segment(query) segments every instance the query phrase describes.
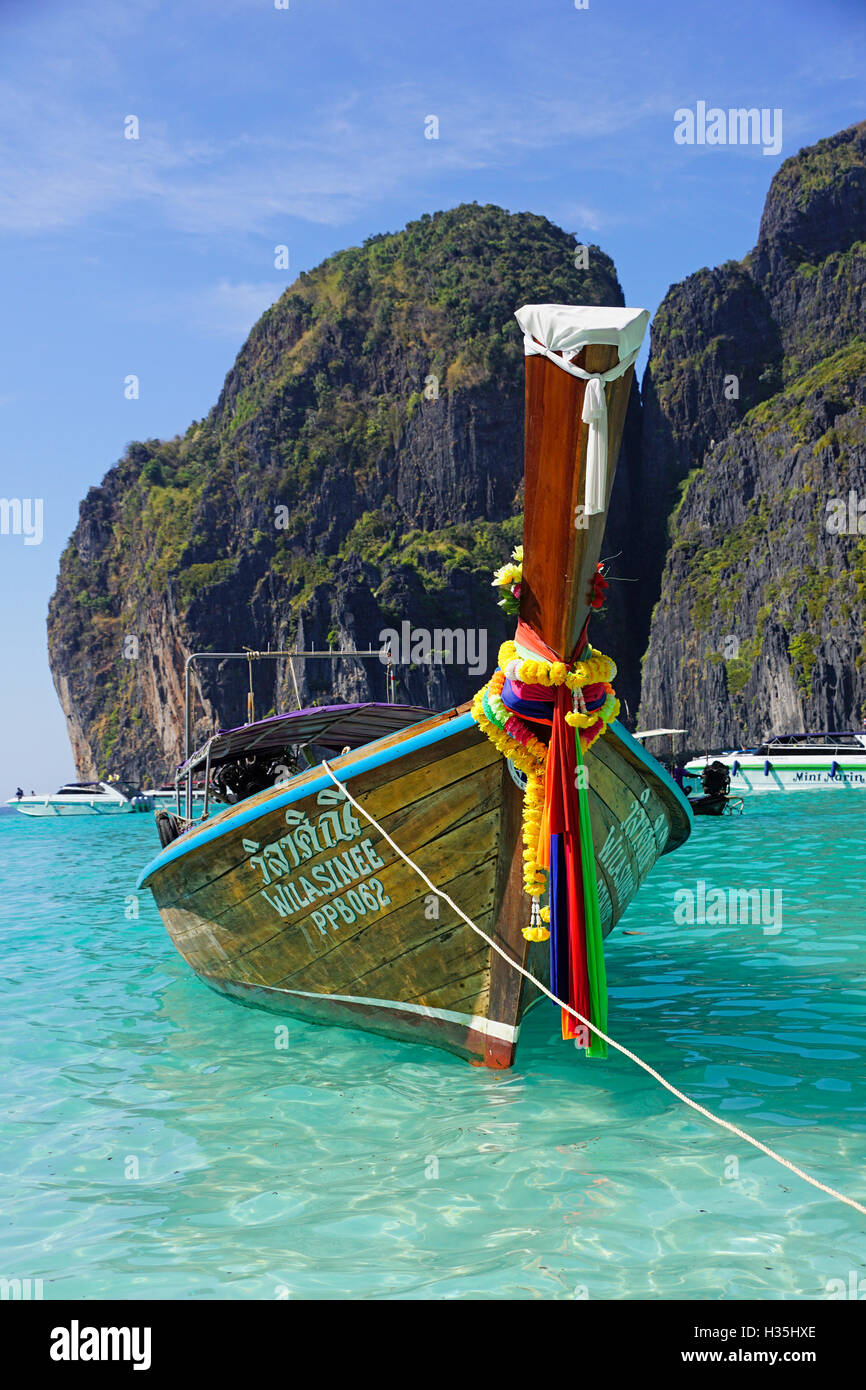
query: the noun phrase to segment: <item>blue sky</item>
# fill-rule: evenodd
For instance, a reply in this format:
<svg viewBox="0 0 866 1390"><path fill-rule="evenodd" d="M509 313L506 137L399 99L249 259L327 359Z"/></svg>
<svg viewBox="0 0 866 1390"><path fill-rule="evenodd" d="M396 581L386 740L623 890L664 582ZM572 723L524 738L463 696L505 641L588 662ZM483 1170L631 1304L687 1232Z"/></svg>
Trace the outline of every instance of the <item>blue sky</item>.
<svg viewBox="0 0 866 1390"><path fill-rule="evenodd" d="M131 439L174 435L206 413L252 323L293 279L332 251L467 199L541 213L613 255L628 302L654 311L669 285L698 268L741 256L754 244L766 189L782 158L866 116L862 56L866 46L866 9L859 0L717 0L592 0L582 11L570 0L304 0L277 10L273 0L0 1L0 496L44 499L44 540L28 547L21 536L0 535L0 627L4 672L0 687L0 798L20 784L42 790L73 774L72 762L46 659L45 615L59 560L88 487L98 483ZM722 107L782 108L784 141L778 157L754 147L677 146L673 112L701 101ZM123 383L129 373L140 377L140 399L125 400ZM290 248L290 271L274 269L275 245ZM424 139L425 116L439 117L439 140ZM140 139L123 138L128 115L139 117Z"/></svg>

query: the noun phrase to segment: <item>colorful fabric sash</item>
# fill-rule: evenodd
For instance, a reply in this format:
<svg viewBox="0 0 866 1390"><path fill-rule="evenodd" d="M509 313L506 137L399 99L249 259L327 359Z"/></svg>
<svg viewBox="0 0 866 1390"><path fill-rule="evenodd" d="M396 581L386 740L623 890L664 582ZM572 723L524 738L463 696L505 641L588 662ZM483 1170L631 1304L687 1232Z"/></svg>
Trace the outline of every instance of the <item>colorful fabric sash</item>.
<svg viewBox="0 0 866 1390"><path fill-rule="evenodd" d="M515 639L500 647L498 668L473 701L472 716L500 753L527 776L523 812L523 886L531 902L530 919L522 934L530 941L550 940L552 988L567 1007L562 1010L562 1033L594 1056L606 1056L606 1045L593 1029L606 1030L606 990L601 926L584 754L618 714L619 705L610 682L617 671L613 662L586 644L586 625L575 649L582 658L565 663L525 624L519 621ZM589 1021L589 1027L578 1023L567 1010L572 1008ZM546 894L550 905L541 905Z"/></svg>

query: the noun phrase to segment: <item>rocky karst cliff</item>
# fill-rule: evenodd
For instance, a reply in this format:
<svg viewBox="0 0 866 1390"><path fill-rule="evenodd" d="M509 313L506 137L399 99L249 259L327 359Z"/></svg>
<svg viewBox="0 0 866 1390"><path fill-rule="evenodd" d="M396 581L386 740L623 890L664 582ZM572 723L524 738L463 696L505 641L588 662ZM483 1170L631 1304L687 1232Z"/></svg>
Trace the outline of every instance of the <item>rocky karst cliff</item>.
<svg viewBox="0 0 866 1390"><path fill-rule="evenodd" d="M189 651L258 647L368 647L386 627L467 628L486 634L488 666L507 628L488 581L521 533L522 349L512 310L527 301L624 302L611 259L593 246L587 271L575 268L574 239L540 217L469 204L335 255L296 282L254 327L210 415L177 440L136 443L82 503L80 521L64 555L49 618L50 659L81 774L164 775L181 751L183 661ZM636 710L639 656L644 652L641 724L688 727L691 747L719 746L804 727L860 727L866 697L866 127L860 124L787 160L771 183L755 249L744 260L694 274L669 291L655 317L641 406L633 394L604 549L617 559L612 599L592 635L619 662L618 693ZM300 663L296 672L305 702L384 697L385 670L378 662ZM236 666L202 668L196 679L196 736L245 718L247 672ZM398 667L397 697L437 708L469 696L481 681L465 664ZM277 662L256 673L256 713L295 705L291 671Z"/></svg>
<svg viewBox="0 0 866 1390"><path fill-rule="evenodd" d="M866 716L866 124L860 124L785 161L770 187L756 247L743 261L699 272L670 290L653 322L651 355L644 383L641 488L645 509L645 605L655 604L643 674L641 723L689 728L689 745L711 747L759 739L768 731L859 727Z"/></svg>
<svg viewBox="0 0 866 1390"><path fill-rule="evenodd" d="M575 268L574 238L537 216L468 204L333 256L294 284L253 328L210 415L177 440L136 442L83 502L78 526L63 556L48 621L51 664L81 774L161 775L173 768L181 751L183 661L189 651L257 648L376 648L383 628L474 629L487 637L486 671L472 674L465 663L397 667L397 698L439 708L468 697L483 682L507 627L489 581L520 536L523 418L522 342L512 310L530 300L622 304L622 295L610 257L591 246L587 270ZM378 662L298 662L296 672L304 702L385 697L385 670ZM244 664L202 667L196 677L196 735L245 719L247 671ZM636 389L609 550L629 549L638 426ZM295 706L294 685L286 663L261 663L255 674L256 714ZM636 702L639 651L624 659L627 587L615 589L608 620L609 639L624 668L619 687Z"/></svg>

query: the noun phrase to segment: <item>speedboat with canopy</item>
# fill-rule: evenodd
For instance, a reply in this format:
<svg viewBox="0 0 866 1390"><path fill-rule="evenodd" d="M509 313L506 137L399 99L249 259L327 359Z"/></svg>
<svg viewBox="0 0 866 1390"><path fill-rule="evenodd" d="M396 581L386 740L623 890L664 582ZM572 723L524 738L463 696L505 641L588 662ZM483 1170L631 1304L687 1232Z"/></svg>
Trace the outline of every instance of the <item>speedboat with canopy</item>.
<svg viewBox="0 0 866 1390"><path fill-rule="evenodd" d="M33 794L10 799L7 803L26 815L33 817L47 817L93 815L113 815L150 811L153 803L129 784L120 781L67 782L54 794Z"/></svg>
<svg viewBox="0 0 866 1390"><path fill-rule="evenodd" d="M713 755L714 760L729 771L731 791L742 794L760 792L830 790L866 790L866 731L827 732L829 731L772 736L759 746L749 749L731 750ZM685 764L685 774L692 778L700 778L711 758L708 753L704 759L696 758Z"/></svg>

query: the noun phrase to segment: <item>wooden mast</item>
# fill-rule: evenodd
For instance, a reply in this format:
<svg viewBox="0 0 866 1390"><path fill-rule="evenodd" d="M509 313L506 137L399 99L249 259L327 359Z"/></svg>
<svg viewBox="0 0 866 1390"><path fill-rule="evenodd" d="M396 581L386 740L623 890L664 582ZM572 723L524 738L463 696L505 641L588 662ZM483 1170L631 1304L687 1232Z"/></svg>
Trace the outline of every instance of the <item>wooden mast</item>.
<svg viewBox="0 0 866 1390"><path fill-rule="evenodd" d="M633 375L633 366L605 387L608 412L608 454L605 511L584 519L584 527L575 524L584 500L588 427L581 419L586 382L568 373L540 354L525 358L525 493L524 556L520 616L562 660L569 661L590 609L592 580L599 557ZM615 345L589 345L567 360L591 374L611 369L619 358Z"/></svg>

